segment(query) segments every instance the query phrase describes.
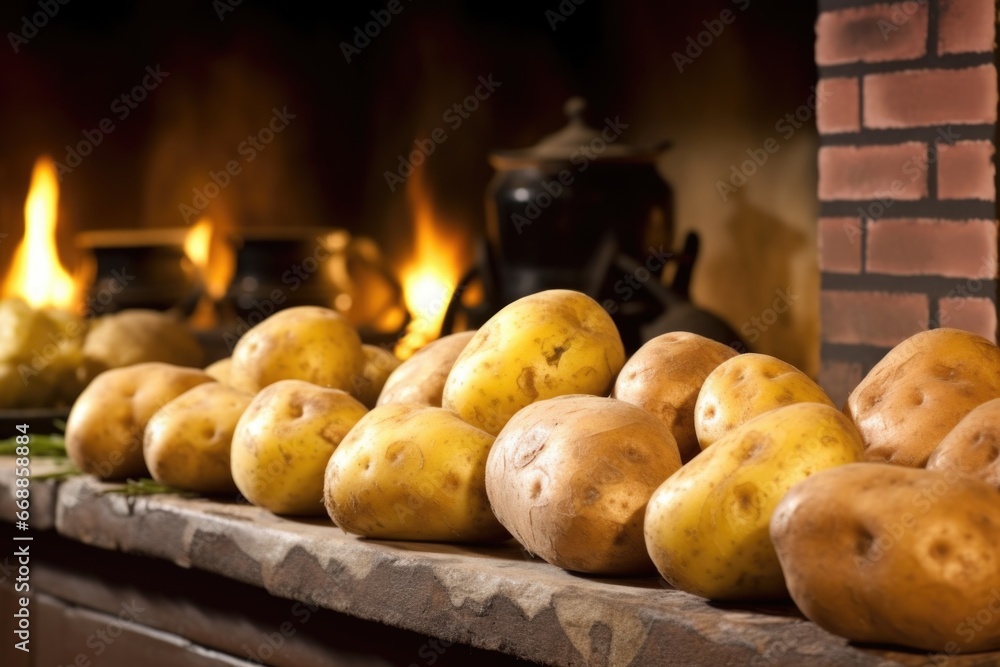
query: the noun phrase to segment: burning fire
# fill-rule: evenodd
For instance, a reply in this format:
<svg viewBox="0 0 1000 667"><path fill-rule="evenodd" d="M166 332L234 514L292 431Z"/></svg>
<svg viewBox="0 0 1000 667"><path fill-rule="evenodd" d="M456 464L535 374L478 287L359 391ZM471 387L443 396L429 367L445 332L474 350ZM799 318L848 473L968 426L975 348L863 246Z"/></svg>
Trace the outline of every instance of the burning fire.
<svg viewBox="0 0 1000 667"><path fill-rule="evenodd" d="M210 218L202 217L191 229L185 237L184 250L185 255L195 267L209 297L216 301L224 296L232 276L234 259L228 246L221 238L219 227Z"/></svg>
<svg viewBox="0 0 1000 667"><path fill-rule="evenodd" d="M4 297L19 297L35 308L52 307L69 310L77 306L77 288L75 280L60 262L56 242L56 228L59 192L56 169L51 157L43 156L36 161L24 209L25 225L25 234L13 257L11 268L0 291Z"/></svg>
<svg viewBox="0 0 1000 667"><path fill-rule="evenodd" d="M464 271L463 258L466 248L465 236L444 227L436 214L419 170L408 180L406 192L414 227L413 252L401 269L400 278L406 307L412 317L405 334L396 345L395 354L401 359L406 359L423 346L437 338L451 297Z"/></svg>

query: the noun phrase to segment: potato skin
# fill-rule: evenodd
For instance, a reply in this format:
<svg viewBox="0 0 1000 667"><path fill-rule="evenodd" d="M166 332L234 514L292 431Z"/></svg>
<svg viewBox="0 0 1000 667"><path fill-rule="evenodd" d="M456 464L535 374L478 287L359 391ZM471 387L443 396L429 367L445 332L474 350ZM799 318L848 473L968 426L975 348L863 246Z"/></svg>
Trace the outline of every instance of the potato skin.
<svg viewBox="0 0 1000 667"><path fill-rule="evenodd" d="M231 386L230 381L230 372L232 360L231 357L225 357L214 362L205 367L204 371L218 382L222 384Z"/></svg>
<svg viewBox="0 0 1000 667"><path fill-rule="evenodd" d="M390 374L401 364L401 360L396 357L391 351L375 345L362 344L362 353L364 362L361 374L352 381L352 389L351 393L369 409L375 407L379 396Z"/></svg>
<svg viewBox="0 0 1000 667"><path fill-rule="evenodd" d="M563 569L594 574L631 575L651 573L654 569L643 540L643 519L648 498L660 484L680 467L680 456L670 430L651 413L617 399L593 396L571 395L535 402L516 413L497 437L486 465L486 488L496 517L528 551Z"/></svg>
<svg viewBox="0 0 1000 667"><path fill-rule="evenodd" d="M495 436L517 410L537 401L568 394L608 395L625 360L625 350L617 328L610 316L598 303L585 294L571 290L553 289L526 296L504 307L480 328L459 356L447 378L442 399L442 406L456 412L467 421Z"/></svg>
<svg viewBox="0 0 1000 667"><path fill-rule="evenodd" d="M720 600L786 598L781 568L768 536L768 524L776 505L791 486L819 470L858 461L863 457L863 443L852 423L837 409L820 403L797 403L766 412L724 436L665 481L651 497L645 516L645 541L650 554L661 575L676 588L706 598Z"/></svg>
<svg viewBox="0 0 1000 667"><path fill-rule="evenodd" d="M1000 399L993 399L982 404L971 411L945 436L931 454L926 465L927 470L947 471L952 469L961 474L976 478L1000 490Z"/></svg>
<svg viewBox="0 0 1000 667"><path fill-rule="evenodd" d="M981 336L957 329L941 328L915 334L892 349L866 376L848 397L844 411L855 422L866 444L866 460L921 468L947 433L968 413L982 403L1000 397L1000 348Z"/></svg>
<svg viewBox="0 0 1000 667"><path fill-rule="evenodd" d="M280 515L324 515L323 498L324 473L329 459L344 437L367 412L363 405L343 390L322 387L302 380L291 379L274 382L257 393L238 421L233 437L231 453L231 465L234 482L242 495L253 504Z"/></svg>
<svg viewBox="0 0 1000 667"><path fill-rule="evenodd" d="M160 362L180 366L198 367L202 365L204 352L196 338L187 327L175 317L159 311L144 309L127 309L116 313L99 317L92 324L86 336L83 347L83 353L89 364L93 365L95 372L147 362Z"/></svg>
<svg viewBox="0 0 1000 667"><path fill-rule="evenodd" d="M858 463L820 472L792 488L776 509L769 529L794 602L809 619L831 632L854 641L897 644L928 651L945 651L951 654L1000 648L1000 552L996 551L1000 540L1000 493L989 485L960 475L877 463ZM990 611L988 622L983 622L982 610Z"/></svg>
<svg viewBox="0 0 1000 667"><path fill-rule="evenodd" d="M290 379L304 380L320 386L350 391L354 382L363 370L364 358L360 336L347 319L333 309L316 306L298 306L276 312L246 332L235 345L231 357L230 382L234 387L253 393L279 380Z"/></svg>
<svg viewBox="0 0 1000 667"><path fill-rule="evenodd" d="M485 491L485 464L494 437L466 423L453 413L441 408L410 403L378 406L362 419L335 451L326 469L324 496L327 511L333 521L345 531L372 538L461 542L490 542L506 540L510 537L493 515Z"/></svg>
<svg viewBox="0 0 1000 667"><path fill-rule="evenodd" d="M147 362L101 372L84 390L74 404L67 419L66 432L66 446L68 455L79 469L103 479L120 479L145 476L148 472L144 461L142 445L147 422L163 405L193 387L215 381L202 370L156 362Z"/></svg>
<svg viewBox="0 0 1000 667"><path fill-rule="evenodd" d="M670 429L676 440L683 462L687 462L700 451L695 426L695 407L699 392L708 375L723 362L737 355L737 351L726 345L693 333L685 332L671 332L656 337L644 343L625 364L615 383L612 396L647 410L656 416Z"/></svg>
<svg viewBox="0 0 1000 667"><path fill-rule="evenodd" d="M396 403L417 403L441 408L443 391L447 377L459 355L476 333L475 330L450 334L429 343L405 360L390 374L381 390L376 405L382 405Z"/></svg>
<svg viewBox="0 0 1000 667"><path fill-rule="evenodd" d="M168 402L151 417L145 429L143 440L143 457L152 477L158 482L177 488L206 494L223 493L235 493L237 489L232 478L230 456L233 433L240 417L252 399L252 395L217 382L211 382L195 386Z"/></svg>
<svg viewBox="0 0 1000 667"><path fill-rule="evenodd" d="M700 446L704 449L729 432L761 414L773 409L795 403L814 402L837 407L819 386L797 368L773 356L756 353L745 353L722 362L706 378L699 393L695 408L695 427Z"/></svg>

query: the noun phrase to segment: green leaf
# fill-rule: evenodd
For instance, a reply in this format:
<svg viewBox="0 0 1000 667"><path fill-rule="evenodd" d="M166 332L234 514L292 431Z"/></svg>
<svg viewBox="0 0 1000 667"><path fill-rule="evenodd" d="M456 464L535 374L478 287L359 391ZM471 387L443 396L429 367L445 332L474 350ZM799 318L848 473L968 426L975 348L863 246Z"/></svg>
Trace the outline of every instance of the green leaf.
<svg viewBox="0 0 1000 667"><path fill-rule="evenodd" d="M142 478L138 479L128 479L124 486L105 490L101 492L101 495L116 493L128 496L142 496L166 494L173 494L185 497L194 497L198 495L194 493L159 483L152 479L148 478Z"/></svg>

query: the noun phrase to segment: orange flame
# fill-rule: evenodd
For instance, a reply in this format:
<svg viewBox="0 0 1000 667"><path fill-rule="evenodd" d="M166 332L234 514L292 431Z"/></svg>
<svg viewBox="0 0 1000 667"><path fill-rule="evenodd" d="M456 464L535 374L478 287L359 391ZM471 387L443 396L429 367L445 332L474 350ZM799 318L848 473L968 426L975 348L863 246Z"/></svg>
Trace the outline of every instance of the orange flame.
<svg viewBox="0 0 1000 667"><path fill-rule="evenodd" d="M425 345L438 337L448 304L464 270L463 259L467 244L464 236L442 225L440 217L436 215L419 171L408 180L406 192L414 227L413 253L401 269L400 278L405 304L412 317L405 334L398 342L395 351L397 357L404 360Z"/></svg>
<svg viewBox="0 0 1000 667"><path fill-rule="evenodd" d="M209 218L203 217L198 220L184 238L184 253L194 266L203 283L208 296L214 300L220 299L225 293L232 276L234 259L231 251L221 239L218 228Z"/></svg>
<svg viewBox="0 0 1000 667"><path fill-rule="evenodd" d="M19 297L35 308L52 307L69 310L76 306L78 290L74 279L60 262L56 241L56 229L59 191L56 168L51 158L44 156L36 161L24 208L25 234L14 254L11 268L0 291L4 297Z"/></svg>

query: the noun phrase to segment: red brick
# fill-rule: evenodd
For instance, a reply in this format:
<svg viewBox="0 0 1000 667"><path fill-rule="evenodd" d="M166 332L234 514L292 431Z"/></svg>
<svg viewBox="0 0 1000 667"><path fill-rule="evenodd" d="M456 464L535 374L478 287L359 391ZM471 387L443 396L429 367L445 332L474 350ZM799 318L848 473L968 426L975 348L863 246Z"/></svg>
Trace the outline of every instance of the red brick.
<svg viewBox="0 0 1000 667"><path fill-rule="evenodd" d="M855 291L822 291L821 296L821 324L823 340L831 343L850 344L864 344L882 347L892 347L914 334L928 328L929 314L929 301L927 295L915 293L896 293Z"/></svg>
<svg viewBox="0 0 1000 667"><path fill-rule="evenodd" d="M939 301L939 316L937 325L941 327L951 327L973 332L985 337L990 340L996 342L997 324L997 310L995 302L988 298L978 298L946 297ZM975 286L974 282L970 288Z"/></svg>
<svg viewBox="0 0 1000 667"><path fill-rule="evenodd" d="M859 89L859 81L855 78L826 78L819 81L817 87L817 96L822 102L817 105L816 114L816 119L818 131L823 134L847 132L857 132L860 128Z"/></svg>
<svg viewBox="0 0 1000 667"><path fill-rule="evenodd" d="M863 124L866 128L898 128L954 124L991 124L995 122L998 101L996 68L992 64L972 68L949 70L913 70L864 76Z"/></svg>
<svg viewBox="0 0 1000 667"><path fill-rule="evenodd" d="M860 147L846 146L830 146L821 148L819 152L819 196L821 200L866 200L884 198L903 200L917 200L927 197L927 171L918 167L926 162L927 144L916 142L909 143Z"/></svg>
<svg viewBox="0 0 1000 667"><path fill-rule="evenodd" d="M997 226L995 221L977 220L960 222L928 219L888 219L869 222L867 229L865 268L867 272L895 275L934 275L969 278L981 276L985 267L997 265Z"/></svg>
<svg viewBox="0 0 1000 667"><path fill-rule="evenodd" d="M995 168L993 158L995 151L993 143L988 141L971 141L967 142L957 142L952 146L941 145L938 155L938 165L937 186L939 199L976 199L990 201L995 201Z"/></svg>
<svg viewBox="0 0 1000 667"><path fill-rule="evenodd" d="M920 58L926 51L928 20L927 2L921 3L898 3L846 9L820 13L815 28L817 36L815 50L817 65L831 65L855 62L879 62ZM907 13L907 9L914 10L912 14Z"/></svg>
<svg viewBox="0 0 1000 667"><path fill-rule="evenodd" d="M861 254L861 222L859 218L821 218L818 222L819 266L822 271L838 273L860 273L862 261Z"/></svg>
<svg viewBox="0 0 1000 667"><path fill-rule="evenodd" d="M836 361L831 360L822 363L819 374L819 383L825 392L837 406L844 406L849 394L860 382L863 377L863 370L861 364L856 362Z"/></svg>
<svg viewBox="0 0 1000 667"><path fill-rule="evenodd" d="M996 14L995 0L939 0L940 4L939 32L937 49L939 54L978 52L990 52L994 49Z"/></svg>

